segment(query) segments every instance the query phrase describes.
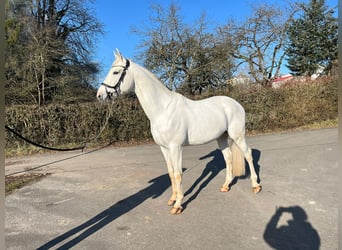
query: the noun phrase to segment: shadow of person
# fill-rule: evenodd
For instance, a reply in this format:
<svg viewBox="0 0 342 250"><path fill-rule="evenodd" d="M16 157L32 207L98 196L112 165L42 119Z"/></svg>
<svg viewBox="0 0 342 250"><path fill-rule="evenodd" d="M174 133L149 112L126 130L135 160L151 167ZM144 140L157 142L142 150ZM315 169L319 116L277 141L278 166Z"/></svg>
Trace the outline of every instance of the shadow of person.
<svg viewBox="0 0 342 250"><path fill-rule="evenodd" d="M282 207L278 208L267 225L263 236L265 241L272 247L278 250L298 249L303 250L312 250L319 249L320 243L320 238L317 232L311 225L308 221L307 215L301 207L297 206L291 207ZM277 227L280 218L284 213L288 213L292 216L292 220L287 221L288 225L284 225Z"/></svg>
<svg viewBox="0 0 342 250"><path fill-rule="evenodd" d="M192 195L182 204L183 208L183 210L185 210L188 204L195 199L199 194L208 184L221 170L225 168L226 165L221 150L217 149L208 154L199 158L201 160L211 157L213 157L213 159L206 164L206 166L202 172L202 173L193 184L184 194L185 197L191 194L197 186L197 185L201 184L200 185L196 192Z"/></svg>
<svg viewBox="0 0 342 250"><path fill-rule="evenodd" d="M140 205L149 198L156 198L163 194L164 191L170 186L170 182L168 174L165 174L151 180L148 182L152 184L129 197L119 201L115 204L108 208L82 224L55 238L38 248L39 249L49 249L54 247L54 249L69 249L107 225L119 217ZM57 248L55 246L58 244L63 244Z"/></svg>

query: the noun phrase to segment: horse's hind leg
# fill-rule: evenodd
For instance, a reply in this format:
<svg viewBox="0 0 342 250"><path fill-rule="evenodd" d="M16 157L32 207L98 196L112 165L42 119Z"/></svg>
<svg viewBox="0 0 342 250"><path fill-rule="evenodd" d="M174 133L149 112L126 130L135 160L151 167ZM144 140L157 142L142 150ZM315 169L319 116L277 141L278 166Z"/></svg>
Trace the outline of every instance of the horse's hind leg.
<svg viewBox="0 0 342 250"><path fill-rule="evenodd" d="M217 139L217 141L218 145L223 155L226 165L226 176L225 181L221 188L220 189L221 192L228 192L230 188L229 185L232 181L233 180L232 165L232 154L228 144L228 136L226 133Z"/></svg>
<svg viewBox="0 0 342 250"><path fill-rule="evenodd" d="M255 194L256 193L260 192L262 188L260 184L259 184L257 180L258 178L254 167L252 153L251 149L249 148L246 142L245 136L243 135L234 140L235 142L243 152L244 156L248 163L250 171L252 184L252 190Z"/></svg>

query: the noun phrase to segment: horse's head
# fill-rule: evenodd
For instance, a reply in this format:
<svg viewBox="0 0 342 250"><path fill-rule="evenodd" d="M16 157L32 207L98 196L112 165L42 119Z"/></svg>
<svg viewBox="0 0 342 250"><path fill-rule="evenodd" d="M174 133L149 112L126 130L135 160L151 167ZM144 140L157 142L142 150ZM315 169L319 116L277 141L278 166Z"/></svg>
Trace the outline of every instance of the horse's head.
<svg viewBox="0 0 342 250"><path fill-rule="evenodd" d="M108 99L115 99L119 94L128 92L132 90L133 86L133 81L132 77L127 74L130 65L130 61L122 56L118 50L114 53L115 59L104 81L99 88L97 92L97 96L98 100L102 101Z"/></svg>

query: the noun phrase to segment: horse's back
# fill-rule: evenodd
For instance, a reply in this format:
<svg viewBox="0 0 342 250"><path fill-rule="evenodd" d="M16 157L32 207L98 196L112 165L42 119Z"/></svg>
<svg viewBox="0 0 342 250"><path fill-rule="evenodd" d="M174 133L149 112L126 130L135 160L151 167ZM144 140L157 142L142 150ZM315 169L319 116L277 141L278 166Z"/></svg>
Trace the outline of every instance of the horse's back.
<svg viewBox="0 0 342 250"><path fill-rule="evenodd" d="M241 104L234 99L230 97L226 96L215 96L197 101L193 101L196 106L196 102L200 106L205 108L206 107L213 109L222 110L223 113L228 117L230 121L232 121L236 119L240 120L244 118L245 116L245 111Z"/></svg>
<svg viewBox="0 0 342 250"><path fill-rule="evenodd" d="M187 99L185 102L184 114L186 118L188 126L188 130L189 142L198 141L194 138L201 138L200 142L213 140L217 138L227 131L230 134L235 134L244 132L245 114L243 107L234 99L226 96L215 96L208 98L195 101Z"/></svg>

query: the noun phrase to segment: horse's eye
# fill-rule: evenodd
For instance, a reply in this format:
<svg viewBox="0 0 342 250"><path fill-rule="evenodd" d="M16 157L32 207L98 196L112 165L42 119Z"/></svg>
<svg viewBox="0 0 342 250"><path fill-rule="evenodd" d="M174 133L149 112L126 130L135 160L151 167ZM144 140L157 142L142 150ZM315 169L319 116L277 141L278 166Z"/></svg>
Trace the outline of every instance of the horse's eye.
<svg viewBox="0 0 342 250"><path fill-rule="evenodd" d="M114 71L113 74L113 75L117 75L119 72L118 71Z"/></svg>

